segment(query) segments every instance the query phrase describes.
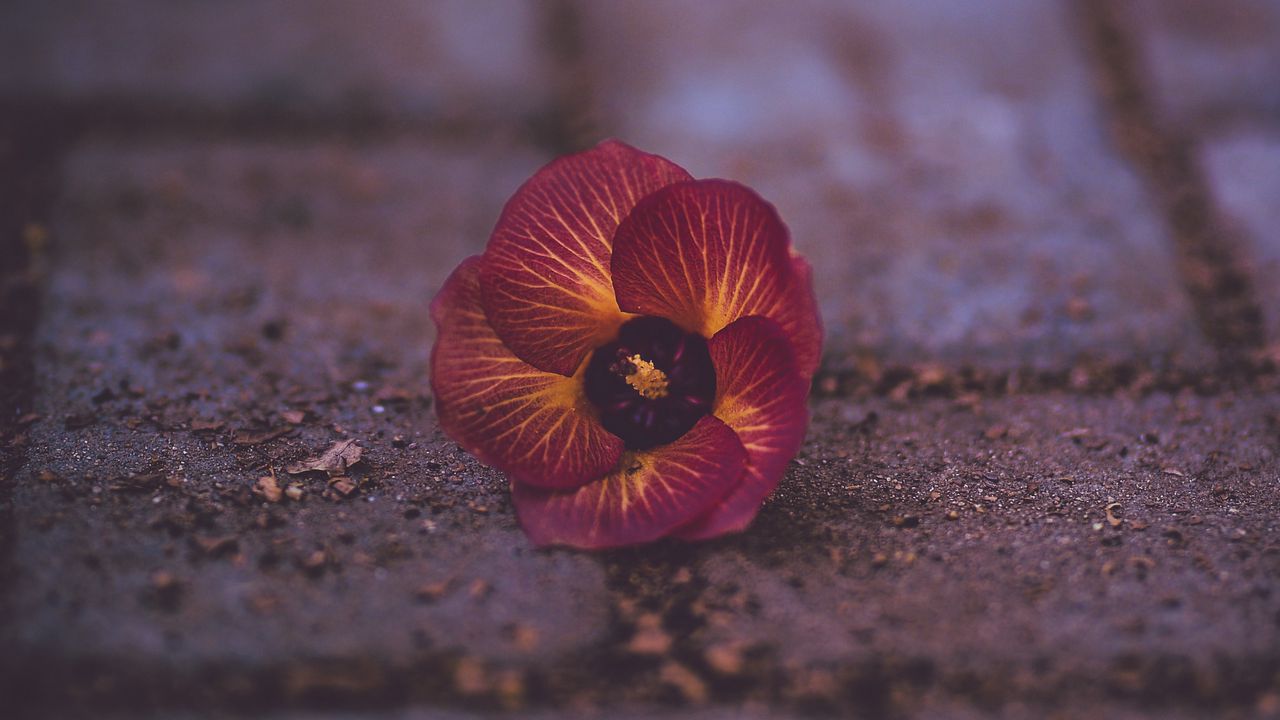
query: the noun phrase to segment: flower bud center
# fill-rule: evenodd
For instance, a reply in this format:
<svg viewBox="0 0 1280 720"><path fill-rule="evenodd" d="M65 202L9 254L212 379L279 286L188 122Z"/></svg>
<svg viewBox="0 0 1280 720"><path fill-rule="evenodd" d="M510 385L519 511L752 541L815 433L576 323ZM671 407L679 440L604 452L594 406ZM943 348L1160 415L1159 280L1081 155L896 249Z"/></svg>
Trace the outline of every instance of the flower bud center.
<svg viewBox="0 0 1280 720"><path fill-rule="evenodd" d="M668 379L665 373L650 362L644 359L637 353L626 357L627 365L622 370L625 382L644 398L653 399L666 397L668 393Z"/></svg>
<svg viewBox="0 0 1280 720"><path fill-rule="evenodd" d="M584 378L586 395L596 407L605 428L621 438L629 449L645 449L675 441L695 425L700 418L711 412L716 392L716 379L706 339L695 333L688 333L666 319L648 316L633 319L623 325L616 340L597 348L588 364Z"/></svg>

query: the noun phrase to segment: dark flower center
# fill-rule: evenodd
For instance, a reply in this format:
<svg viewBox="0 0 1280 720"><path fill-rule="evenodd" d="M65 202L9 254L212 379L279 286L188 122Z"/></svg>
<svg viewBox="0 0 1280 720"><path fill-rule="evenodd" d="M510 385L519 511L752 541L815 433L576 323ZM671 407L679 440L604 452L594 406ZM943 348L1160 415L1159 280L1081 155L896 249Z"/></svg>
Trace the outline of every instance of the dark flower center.
<svg viewBox="0 0 1280 720"><path fill-rule="evenodd" d="M645 449L672 442L683 435L711 410L716 390L716 378L705 338L695 333L687 333L665 318L647 316L631 320L622 326L617 340L600 347L594 352L585 374L585 393L599 410L603 427L623 439L629 449Z"/></svg>

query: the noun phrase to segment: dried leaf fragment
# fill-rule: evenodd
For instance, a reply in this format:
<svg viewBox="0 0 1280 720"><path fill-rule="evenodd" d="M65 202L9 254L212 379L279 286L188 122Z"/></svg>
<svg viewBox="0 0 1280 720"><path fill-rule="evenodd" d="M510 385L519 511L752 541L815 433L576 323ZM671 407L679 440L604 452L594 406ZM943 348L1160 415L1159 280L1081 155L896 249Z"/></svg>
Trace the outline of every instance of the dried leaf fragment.
<svg viewBox="0 0 1280 720"><path fill-rule="evenodd" d="M487 672L480 662L472 658L464 657L459 660L455 668L454 677L455 688L464 695L477 695L486 691L490 684Z"/></svg>
<svg viewBox="0 0 1280 720"><path fill-rule="evenodd" d="M684 665L673 661L664 664L660 672L660 678L666 684L675 688L683 697L686 701L692 704L701 704L706 702L708 698L708 691L705 682Z"/></svg>
<svg viewBox="0 0 1280 720"><path fill-rule="evenodd" d="M276 503L280 501L283 495L283 491L280 487L274 474L272 475L259 477L255 485L253 492L261 496L269 502Z"/></svg>
<svg viewBox="0 0 1280 720"><path fill-rule="evenodd" d="M1120 526L1124 520L1116 515L1117 510L1122 510L1122 505L1118 502L1111 502L1105 506L1105 513L1106 519L1109 525L1114 528Z"/></svg>
<svg viewBox="0 0 1280 720"><path fill-rule="evenodd" d="M710 668L723 675L738 675L742 670L745 663L741 645L737 643L721 643L707 648L704 653L704 659Z"/></svg>
<svg viewBox="0 0 1280 720"><path fill-rule="evenodd" d="M219 420L209 420L197 418L190 421L189 427L192 432L215 432L223 428L225 423Z"/></svg>
<svg viewBox="0 0 1280 720"><path fill-rule="evenodd" d="M417 599L422 602L433 602L444 596L449 589L451 582L448 580L426 583L420 586L415 590L414 594Z"/></svg>
<svg viewBox="0 0 1280 720"><path fill-rule="evenodd" d="M341 497L348 497L354 493L358 486L350 477L344 476L333 477L329 482L329 486Z"/></svg>
<svg viewBox="0 0 1280 720"><path fill-rule="evenodd" d="M158 489L165 480L165 476L158 472L145 472L115 479L110 486L111 491L122 492L148 492Z"/></svg>
<svg viewBox="0 0 1280 720"><path fill-rule="evenodd" d="M251 430L243 429L237 430L233 438L234 444L241 446L251 446L267 442L275 439L294 431L291 427L287 426L262 430Z"/></svg>
<svg viewBox="0 0 1280 720"><path fill-rule="evenodd" d="M353 440L342 440L336 442L328 449L318 456L294 463L286 468L286 472L290 474L301 474L309 472L322 472L332 476L340 476L345 475L348 468L360 462L363 449Z"/></svg>
<svg viewBox="0 0 1280 720"><path fill-rule="evenodd" d="M239 542L237 537L232 535L224 536L196 536L192 539L196 547L211 557L219 557L236 552L239 548Z"/></svg>
<svg viewBox="0 0 1280 720"><path fill-rule="evenodd" d="M626 647L631 653L643 655L663 655L669 651L673 642L671 637L662 629L660 616L650 613L646 613L637 618L636 631Z"/></svg>

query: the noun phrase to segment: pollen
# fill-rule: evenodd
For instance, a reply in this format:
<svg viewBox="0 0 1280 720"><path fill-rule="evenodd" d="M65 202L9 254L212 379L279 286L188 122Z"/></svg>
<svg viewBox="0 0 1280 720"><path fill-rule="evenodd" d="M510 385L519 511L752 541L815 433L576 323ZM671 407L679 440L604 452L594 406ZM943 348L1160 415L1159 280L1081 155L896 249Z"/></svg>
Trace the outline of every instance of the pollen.
<svg viewBox="0 0 1280 720"><path fill-rule="evenodd" d="M653 399L665 397L668 393L668 379L665 373L643 358L638 353L626 357L631 368L624 378L628 385L644 398Z"/></svg>

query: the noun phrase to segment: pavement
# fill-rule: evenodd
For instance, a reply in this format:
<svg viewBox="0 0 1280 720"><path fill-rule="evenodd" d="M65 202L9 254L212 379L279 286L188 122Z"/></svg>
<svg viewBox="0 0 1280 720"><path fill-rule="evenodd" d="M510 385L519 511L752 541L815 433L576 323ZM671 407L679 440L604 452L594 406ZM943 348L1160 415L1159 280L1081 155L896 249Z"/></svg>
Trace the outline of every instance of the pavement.
<svg viewBox="0 0 1280 720"><path fill-rule="evenodd" d="M1280 717L1280 110L1280 6L1263 0L908 3L572 2L302 3L22 2L0 7L0 552L0 707L5 717L929 717ZM426 382L430 298L459 260L482 249L503 202L543 162L611 135L671 158L698 176L736 178L775 203L811 263L828 339L807 442L755 524L744 534L694 546L675 542L596 554L532 548L518 528L502 476L478 464L438 431Z"/></svg>

